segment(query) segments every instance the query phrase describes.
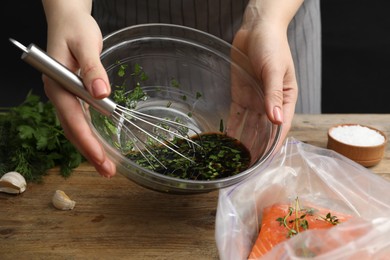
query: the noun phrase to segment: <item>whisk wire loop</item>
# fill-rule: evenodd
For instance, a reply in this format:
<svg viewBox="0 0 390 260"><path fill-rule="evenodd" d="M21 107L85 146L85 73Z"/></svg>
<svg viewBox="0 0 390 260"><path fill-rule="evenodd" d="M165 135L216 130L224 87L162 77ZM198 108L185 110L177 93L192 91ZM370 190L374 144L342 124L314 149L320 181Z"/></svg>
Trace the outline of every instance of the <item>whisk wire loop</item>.
<svg viewBox="0 0 390 260"><path fill-rule="evenodd" d="M187 137L187 132L190 130L188 126L179 122L174 121L170 119L161 118L145 113L132 109L127 108L119 105L117 105L115 111L117 113L121 112L124 116L128 120L133 118L161 130L168 132L168 133L177 137L182 138L196 146L200 147L200 145L196 142ZM160 124L156 124L144 119L145 118L155 120L160 122ZM165 126L173 126L177 131L173 131ZM136 126L139 130L144 131L144 129L142 129L138 126ZM191 130L195 133L197 131ZM165 140L168 141L170 140Z"/></svg>
<svg viewBox="0 0 390 260"><path fill-rule="evenodd" d="M125 129L125 133L131 140L138 152L140 152L144 158L148 161L149 165L154 168L153 163L144 152L148 153L157 163L166 168L164 164L158 159L148 147L149 145L147 139L150 139L156 143L165 147L180 156L193 163L195 163L193 159L177 151L178 146L170 140L174 138L179 138L185 140L189 145L189 147L195 151L195 146L201 147L200 145L189 138L186 132L190 131L186 125L185 125L175 121L158 117L132 109L131 109L118 105L112 115L112 117L118 122L124 121L120 127ZM141 138L126 125L129 124L141 133L145 135L148 138ZM140 121L153 128L153 132L145 127L140 127ZM163 132L166 134L156 134L156 132ZM142 142L142 148L137 144ZM150 121L153 120L160 123L154 123ZM170 130L172 126L176 131Z"/></svg>
<svg viewBox="0 0 390 260"><path fill-rule="evenodd" d="M167 169L167 168L150 150L147 146L145 142L141 140L124 124L123 123L120 127L125 129L124 133L129 139L133 140L132 144L134 145L136 149L143 157L148 163L148 164L154 168L153 166L154 164L145 153L149 154L153 159L156 162L165 169ZM116 112L114 112L111 116L115 121L120 122L121 120L121 115ZM142 142L142 149L139 145L138 142Z"/></svg>

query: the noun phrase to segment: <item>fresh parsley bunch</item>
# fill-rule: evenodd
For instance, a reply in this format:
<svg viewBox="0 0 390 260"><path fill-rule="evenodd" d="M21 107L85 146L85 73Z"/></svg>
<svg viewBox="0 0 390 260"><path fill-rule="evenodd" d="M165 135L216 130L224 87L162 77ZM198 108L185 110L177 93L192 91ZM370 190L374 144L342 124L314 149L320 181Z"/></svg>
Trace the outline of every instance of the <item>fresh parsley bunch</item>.
<svg viewBox="0 0 390 260"><path fill-rule="evenodd" d="M54 106L49 102L42 102L39 96L33 95L30 90L25 100L21 105L7 109L7 111L0 114L0 176L10 171L16 171L22 174L27 180L36 182L41 181L43 175L45 175L47 170L56 166L60 166L60 174L67 178L75 168L85 159L78 151L66 138L63 130L56 115Z"/></svg>

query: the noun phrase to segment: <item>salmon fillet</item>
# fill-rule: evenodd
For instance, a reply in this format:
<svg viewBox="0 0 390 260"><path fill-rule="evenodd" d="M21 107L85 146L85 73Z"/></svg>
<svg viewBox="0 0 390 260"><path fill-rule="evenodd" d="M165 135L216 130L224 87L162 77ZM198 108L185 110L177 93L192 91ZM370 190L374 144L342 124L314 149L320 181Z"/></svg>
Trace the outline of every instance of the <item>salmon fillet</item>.
<svg viewBox="0 0 390 260"><path fill-rule="evenodd" d="M275 204L269 207L268 207L263 210L263 216L259 234L250 254L248 258L250 260L257 259L264 255L276 245L286 240L295 235L294 231L304 232L305 230L320 229L327 229L335 226L335 224L344 222L352 217L351 216L321 208L313 207L305 207L301 210L296 211L290 204ZM302 228L297 221L293 220L297 217L307 222L299 222L304 224ZM293 230L289 234L289 229ZM328 217L330 219L322 219ZM292 214L289 214L291 209ZM285 218L284 222L281 220ZM281 222L285 223L286 225L282 224Z"/></svg>

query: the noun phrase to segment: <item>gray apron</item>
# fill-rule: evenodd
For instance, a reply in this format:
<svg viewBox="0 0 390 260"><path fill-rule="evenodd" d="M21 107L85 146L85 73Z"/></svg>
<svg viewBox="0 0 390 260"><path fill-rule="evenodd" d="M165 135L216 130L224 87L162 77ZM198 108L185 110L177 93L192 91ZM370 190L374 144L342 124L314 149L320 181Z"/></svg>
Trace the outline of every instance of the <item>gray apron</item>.
<svg viewBox="0 0 390 260"><path fill-rule="evenodd" d="M210 33L231 43L234 35L241 25L242 17L248 0L93 0L93 14L99 25L104 35L131 25L147 23L166 23L183 25L201 30ZM290 24L288 30L288 37L294 62L299 89L298 100L296 106L296 113L321 113L321 28L320 5L319 0L306 0L303 4Z"/></svg>

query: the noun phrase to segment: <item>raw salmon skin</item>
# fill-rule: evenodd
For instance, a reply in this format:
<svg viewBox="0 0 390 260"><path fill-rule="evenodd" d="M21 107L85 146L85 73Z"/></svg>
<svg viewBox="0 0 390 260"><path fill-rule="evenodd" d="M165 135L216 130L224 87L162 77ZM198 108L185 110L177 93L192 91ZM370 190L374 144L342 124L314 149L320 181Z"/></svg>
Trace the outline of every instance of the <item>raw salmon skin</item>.
<svg viewBox="0 0 390 260"><path fill-rule="evenodd" d="M288 215L291 204L275 204L269 207L264 208L262 221L259 234L247 260L259 259L272 249L276 245L290 238L289 232L288 228L281 224L277 219L282 217L283 218ZM336 225L321 218L322 217L326 217L329 213L333 216L337 217L339 223L345 222L352 217L352 216L322 208L305 206L301 209L309 209L314 214L307 214L307 211L301 210L296 215L295 211L287 218L286 222L289 228L296 230L297 228L293 227L295 218L303 215L308 224L306 229L302 227L298 228L300 232L304 232L305 230L324 229L328 229Z"/></svg>

